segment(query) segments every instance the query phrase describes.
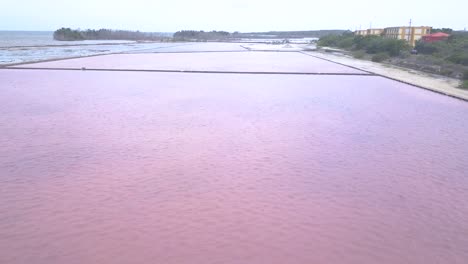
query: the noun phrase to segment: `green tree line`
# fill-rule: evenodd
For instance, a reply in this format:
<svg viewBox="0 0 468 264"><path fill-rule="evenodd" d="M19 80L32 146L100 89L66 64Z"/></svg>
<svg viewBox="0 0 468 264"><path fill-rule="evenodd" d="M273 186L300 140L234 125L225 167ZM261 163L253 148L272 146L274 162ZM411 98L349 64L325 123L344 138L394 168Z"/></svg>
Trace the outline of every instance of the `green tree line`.
<svg viewBox="0 0 468 264"><path fill-rule="evenodd" d="M309 37L318 38L323 37L329 35L339 35L347 31L345 30L312 30L308 31L276 31L262 32L240 33L237 34L237 37L242 38L260 38L258 39L265 38L302 38Z"/></svg>
<svg viewBox="0 0 468 264"><path fill-rule="evenodd" d="M115 30L107 29L91 30L93 29L83 30L66 28L62 28L55 31L53 35L55 40L64 41L90 40L159 40L163 37L158 33L150 33L137 31Z"/></svg>
<svg viewBox="0 0 468 264"><path fill-rule="evenodd" d="M373 54L376 61L387 59L387 58L399 56L403 53L408 53L412 48L404 40L394 39L390 39L375 35L365 36L355 35L351 32L346 32L340 35L330 35L320 38L318 42L319 46L337 47L343 49L353 51L361 57L365 54ZM455 32L445 41L427 43L420 40L416 43L415 49L418 53L435 57L443 61L468 66L468 35L460 33ZM435 29L436 32L441 32L452 33L451 29L444 28L442 29Z"/></svg>
<svg viewBox="0 0 468 264"><path fill-rule="evenodd" d="M428 43L422 41L418 41L415 48L420 54L430 55L431 56L447 61L457 64L468 66L468 35L460 34L455 33L449 37L447 41L443 41Z"/></svg>
<svg viewBox="0 0 468 264"><path fill-rule="evenodd" d="M187 30L177 31L173 36L174 40L181 41L199 40L203 41L212 40L220 40L227 39L231 37L231 33L224 31L211 31L207 32L203 31Z"/></svg>
<svg viewBox="0 0 468 264"><path fill-rule="evenodd" d="M389 39L379 36L365 36L355 35L351 32L346 32L340 35L330 35L320 38L318 42L318 46L323 46L336 47L344 49L357 51L358 50L363 51L369 54L376 54L383 53L389 56L398 56L402 51L410 49L407 44L404 40L393 39Z"/></svg>

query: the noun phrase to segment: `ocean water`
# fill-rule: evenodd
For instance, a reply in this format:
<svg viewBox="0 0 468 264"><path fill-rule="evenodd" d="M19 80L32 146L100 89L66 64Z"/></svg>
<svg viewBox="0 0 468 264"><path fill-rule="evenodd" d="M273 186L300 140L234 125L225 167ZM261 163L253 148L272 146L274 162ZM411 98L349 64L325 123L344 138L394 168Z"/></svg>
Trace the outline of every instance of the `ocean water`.
<svg viewBox="0 0 468 264"><path fill-rule="evenodd" d="M0 31L0 47L4 48L7 47L28 47L35 46L33 47L44 46L52 46L75 45L80 45L101 44L106 43L110 44L123 43L134 43L134 41L116 40L95 40L73 41L58 41L53 39L53 32L49 31Z"/></svg>
<svg viewBox="0 0 468 264"><path fill-rule="evenodd" d="M74 41L57 41L53 39L53 32L23 31L0 31L0 65L4 65L29 62L33 62L45 60L77 57L95 55L100 55L116 53L141 53L164 52L191 52L214 51L240 51L248 49L252 49L275 50L280 49L285 45L269 45L276 41L280 42L285 39L242 39L237 43L177 43L141 42L118 40L96 40ZM301 39L290 39L291 45L303 46L316 38L303 38ZM263 46L256 45L256 47L248 43L265 43ZM284 51L293 51L295 48L289 48ZM300 46L294 50L303 50ZM167 36L171 33L160 33Z"/></svg>
<svg viewBox="0 0 468 264"><path fill-rule="evenodd" d="M96 40L74 41L57 41L53 39L53 32L23 31L0 31L0 65L4 64L8 64L39 61L43 60L74 57L113 53L120 52L154 49L175 45L172 43L138 43L134 41L116 40Z"/></svg>
<svg viewBox="0 0 468 264"><path fill-rule="evenodd" d="M54 43L59 41L53 41L53 32L43 31L0 31L0 47L25 46L35 46L54 45Z"/></svg>

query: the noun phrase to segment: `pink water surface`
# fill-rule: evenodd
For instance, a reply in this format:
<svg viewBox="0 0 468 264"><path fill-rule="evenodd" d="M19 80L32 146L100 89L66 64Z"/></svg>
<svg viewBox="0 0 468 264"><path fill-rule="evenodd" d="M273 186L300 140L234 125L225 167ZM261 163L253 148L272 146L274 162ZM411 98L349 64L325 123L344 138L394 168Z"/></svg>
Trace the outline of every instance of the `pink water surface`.
<svg viewBox="0 0 468 264"><path fill-rule="evenodd" d="M79 69L83 68L92 69L121 69L144 70L199 71L223 71L246 72L290 72L313 73L334 73L357 74L366 74L365 72L313 57L297 52L253 52L245 51L243 52L221 52L199 53L164 53L142 54L116 54L94 57L81 58L47 62L37 63L17 66L21 67L46 68L70 68Z"/></svg>
<svg viewBox="0 0 468 264"><path fill-rule="evenodd" d="M378 77L346 76L250 75L119 72L0 70L0 263L16 264L87 263L337 263L468 263L468 103Z"/></svg>

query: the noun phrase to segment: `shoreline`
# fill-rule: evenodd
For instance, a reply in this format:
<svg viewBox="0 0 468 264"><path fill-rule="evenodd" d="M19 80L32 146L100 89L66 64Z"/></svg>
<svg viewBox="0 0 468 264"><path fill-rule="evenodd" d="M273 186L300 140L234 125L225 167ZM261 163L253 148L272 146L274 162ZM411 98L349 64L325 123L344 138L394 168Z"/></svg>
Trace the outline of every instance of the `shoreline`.
<svg viewBox="0 0 468 264"><path fill-rule="evenodd" d="M63 47L71 47L78 46L76 47L87 46L92 46L113 45L122 45L131 44L148 43L152 43L154 42L125 42L115 43L111 42L113 43L100 43L90 44L84 43L86 44L81 43L73 44L53 44L43 45L23 46L0 46L0 50L4 50L28 48L44 48ZM160 42L156 42L154 43L159 43Z"/></svg>

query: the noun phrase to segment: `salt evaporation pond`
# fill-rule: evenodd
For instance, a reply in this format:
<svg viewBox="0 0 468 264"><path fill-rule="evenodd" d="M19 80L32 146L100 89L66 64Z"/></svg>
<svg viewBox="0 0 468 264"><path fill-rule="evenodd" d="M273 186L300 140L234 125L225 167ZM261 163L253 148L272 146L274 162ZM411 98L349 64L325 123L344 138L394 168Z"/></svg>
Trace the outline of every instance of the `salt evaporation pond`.
<svg viewBox="0 0 468 264"><path fill-rule="evenodd" d="M376 76L346 75L244 74L78 71L2 69L0 76L0 263L18 264L39 263L363 263L466 263L468 259L468 122L468 103ZM131 59L146 65L151 65L144 56ZM296 65L280 54L283 65ZM308 56L312 64L321 65L322 61ZM311 71L322 68L309 65ZM157 62L159 69L168 66ZM342 66L336 65L339 74Z"/></svg>

